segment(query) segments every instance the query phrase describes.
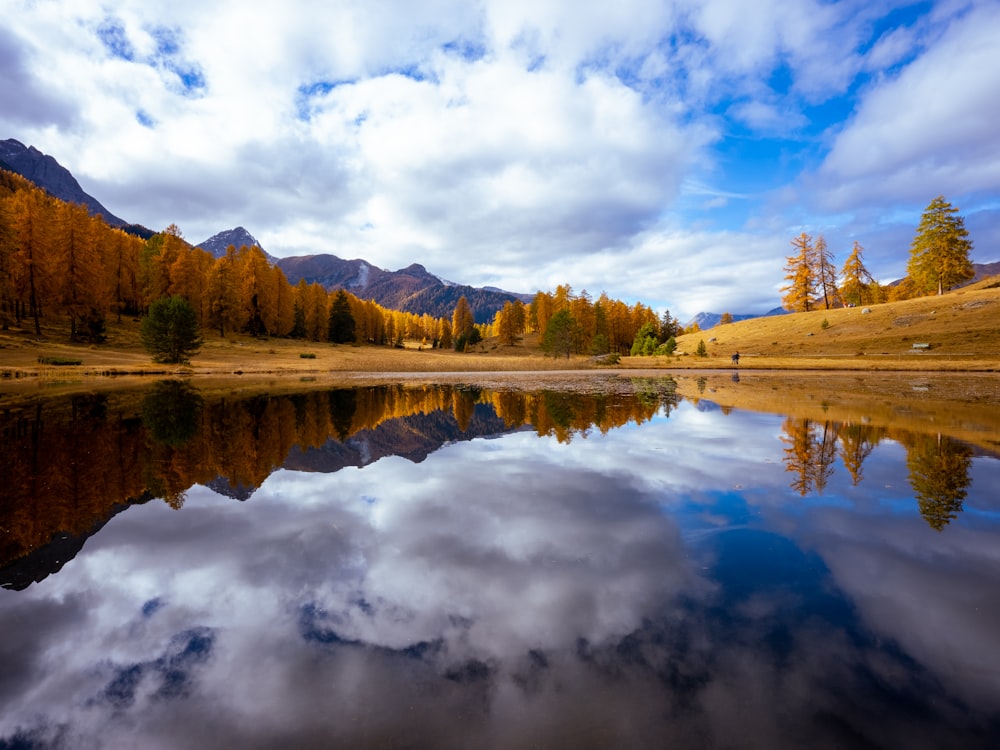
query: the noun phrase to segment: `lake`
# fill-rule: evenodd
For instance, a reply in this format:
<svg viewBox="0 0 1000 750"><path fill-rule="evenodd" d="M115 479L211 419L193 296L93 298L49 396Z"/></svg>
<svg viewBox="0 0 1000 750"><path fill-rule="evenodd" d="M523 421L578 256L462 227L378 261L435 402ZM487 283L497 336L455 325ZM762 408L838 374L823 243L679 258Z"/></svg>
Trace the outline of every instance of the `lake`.
<svg viewBox="0 0 1000 750"><path fill-rule="evenodd" d="M988 404L935 402L942 388L926 376L895 399L841 397L821 375L792 388L727 374L704 376L447 379L353 386L285 381L211 390L172 380L137 389L0 400L0 748L532 748L994 748L1000 742L1000 426Z"/></svg>

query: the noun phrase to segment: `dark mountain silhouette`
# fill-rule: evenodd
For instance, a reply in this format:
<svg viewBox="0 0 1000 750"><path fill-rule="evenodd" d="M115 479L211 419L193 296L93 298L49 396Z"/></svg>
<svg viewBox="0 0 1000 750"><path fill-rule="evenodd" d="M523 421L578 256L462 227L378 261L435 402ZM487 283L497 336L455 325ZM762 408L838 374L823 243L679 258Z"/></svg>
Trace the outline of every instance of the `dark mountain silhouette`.
<svg viewBox="0 0 1000 750"><path fill-rule="evenodd" d="M303 450L297 447L290 452L283 465L285 469L308 472L334 473L346 467L362 467L388 456L401 456L418 464L445 444L477 438L498 436L512 431L489 405L476 404L466 429L462 430L453 414L444 410L387 420L374 429L359 431L343 442L332 439L321 447Z"/></svg>
<svg viewBox="0 0 1000 750"><path fill-rule="evenodd" d="M33 550L26 555L0 568L0 587L18 591L24 590L33 583L37 583L58 572L81 551L87 540L101 531L112 518L134 505L143 505L154 498L148 492L137 498L130 498L111 506L106 517L97 520L85 534L73 534L66 532L58 532L48 544Z"/></svg>
<svg viewBox="0 0 1000 750"><path fill-rule="evenodd" d="M205 486L218 494L243 502L251 498L257 488L256 486L248 486L238 482L234 483L226 477L220 476L215 479L204 484Z"/></svg>
<svg viewBox="0 0 1000 750"><path fill-rule="evenodd" d="M31 146L27 146L14 139L0 140L0 162L8 169L26 178L56 198L61 200L86 206L91 215L101 215L109 225L122 228L129 226L127 222L112 214L95 198L85 192L71 173L51 156L45 154Z"/></svg>
<svg viewBox="0 0 1000 750"><path fill-rule="evenodd" d="M1000 275L1000 261L982 264L973 263L973 268L975 272L974 278L967 283L971 284L992 276Z"/></svg>

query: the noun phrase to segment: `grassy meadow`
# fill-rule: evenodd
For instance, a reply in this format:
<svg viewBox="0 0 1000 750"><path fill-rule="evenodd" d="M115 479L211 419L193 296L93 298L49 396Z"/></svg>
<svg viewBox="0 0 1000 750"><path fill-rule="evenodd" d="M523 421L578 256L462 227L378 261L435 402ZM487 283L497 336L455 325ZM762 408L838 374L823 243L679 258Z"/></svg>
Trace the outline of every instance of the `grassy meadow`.
<svg viewBox="0 0 1000 750"><path fill-rule="evenodd" d="M876 370L1000 372L1000 276L942 295L871 306L825 310L740 321L679 338L677 357L626 357L612 370L703 369L731 369L730 354L740 351L740 370ZM155 364L140 343L139 320L108 321L108 340L100 345L70 344L65 321L48 321L40 338L28 326L0 331L0 388L6 390L18 381L40 378L52 381L173 375L212 376L328 376L338 373L471 373L609 369L585 355L553 359L539 349L538 334L527 334L516 346L504 346L489 338L467 353L423 348L412 342L404 348L342 345L273 338L261 339L238 334L221 337L211 331L204 331L205 344L187 367ZM694 354L702 339L709 355L703 357Z"/></svg>

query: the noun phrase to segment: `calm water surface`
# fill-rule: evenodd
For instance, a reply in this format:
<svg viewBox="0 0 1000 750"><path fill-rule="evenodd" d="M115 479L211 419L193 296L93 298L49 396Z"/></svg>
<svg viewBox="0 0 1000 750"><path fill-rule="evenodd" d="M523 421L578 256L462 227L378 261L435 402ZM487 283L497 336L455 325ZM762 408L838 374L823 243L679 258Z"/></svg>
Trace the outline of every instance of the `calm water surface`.
<svg viewBox="0 0 1000 750"><path fill-rule="evenodd" d="M1000 744L1000 460L988 450L950 437L867 420L814 419L727 409L678 397L669 378L605 392L601 387L525 392L457 387L377 387L219 398L166 382L137 397L79 396L0 411L0 748L660 748L812 747L985 748Z"/></svg>

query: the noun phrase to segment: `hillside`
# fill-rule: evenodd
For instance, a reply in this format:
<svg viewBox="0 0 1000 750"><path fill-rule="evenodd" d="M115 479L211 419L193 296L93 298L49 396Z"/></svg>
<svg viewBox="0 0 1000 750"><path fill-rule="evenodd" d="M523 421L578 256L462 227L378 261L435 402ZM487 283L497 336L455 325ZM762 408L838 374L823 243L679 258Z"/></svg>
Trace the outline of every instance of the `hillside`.
<svg viewBox="0 0 1000 750"><path fill-rule="evenodd" d="M864 307L843 308L752 319L719 326L678 338L678 350L689 355L695 354L699 341L705 341L710 359L717 357L726 360L737 350L741 356L740 367L773 366L774 359L823 358L833 367L837 359L849 358L862 361L872 368L887 364L889 360L905 360L917 369L930 368L934 361L970 362L980 358L1000 359L1000 333L997 322L1000 317L1000 277L995 276L946 294Z"/></svg>

